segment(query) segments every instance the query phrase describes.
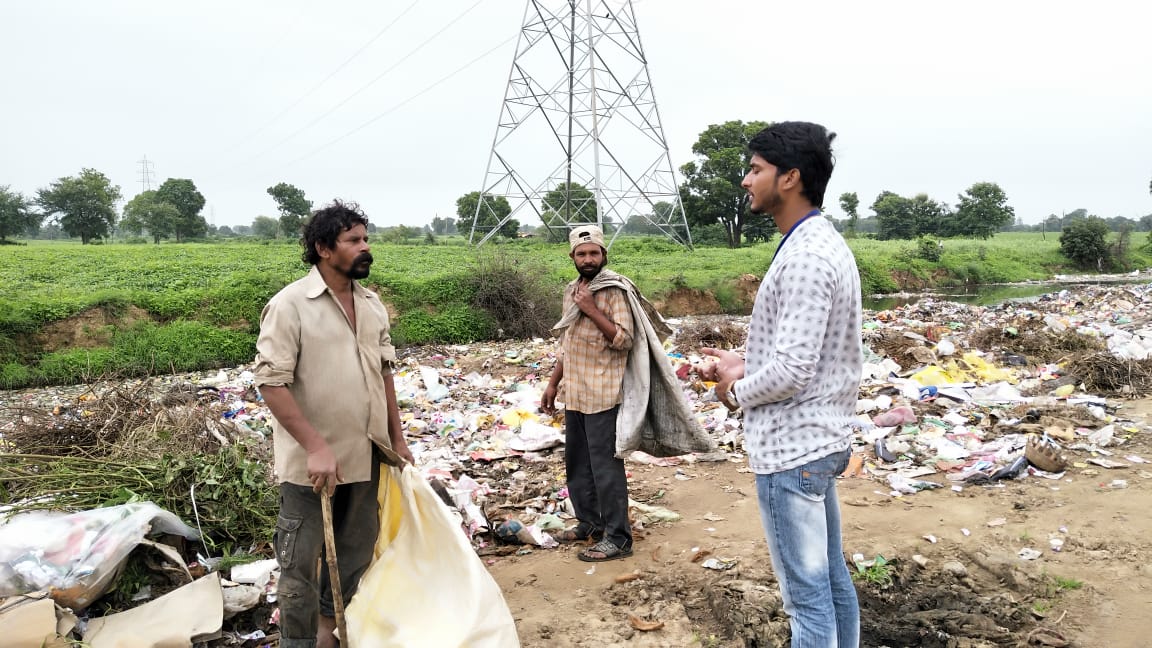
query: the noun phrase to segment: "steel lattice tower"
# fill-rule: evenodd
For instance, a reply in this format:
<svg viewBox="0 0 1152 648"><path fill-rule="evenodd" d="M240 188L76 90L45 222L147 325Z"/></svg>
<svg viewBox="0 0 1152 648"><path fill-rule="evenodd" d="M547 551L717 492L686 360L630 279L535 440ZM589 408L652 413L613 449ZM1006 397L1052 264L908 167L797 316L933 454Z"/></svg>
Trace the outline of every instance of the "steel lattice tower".
<svg viewBox="0 0 1152 648"><path fill-rule="evenodd" d="M481 245L513 219L543 222L551 238L566 240L568 229L584 222L598 222L612 242L622 231L661 233L690 248L691 240L660 118L631 0L528 0L521 30L469 240ZM502 216L499 212L499 197L506 198L512 212Z"/></svg>

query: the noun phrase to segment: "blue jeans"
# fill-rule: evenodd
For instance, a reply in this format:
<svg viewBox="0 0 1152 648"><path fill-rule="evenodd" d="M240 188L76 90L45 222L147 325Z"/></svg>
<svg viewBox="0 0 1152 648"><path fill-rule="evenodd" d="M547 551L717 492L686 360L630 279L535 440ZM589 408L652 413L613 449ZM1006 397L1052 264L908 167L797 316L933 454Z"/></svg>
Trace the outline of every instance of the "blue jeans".
<svg viewBox="0 0 1152 648"><path fill-rule="evenodd" d="M777 473L757 475L756 480L759 504L773 568L780 584L784 608L790 619L792 648L858 648L860 640L859 608L855 589L842 552L840 511L835 488L836 477L846 469L851 450L843 450L826 456L799 467Z"/></svg>

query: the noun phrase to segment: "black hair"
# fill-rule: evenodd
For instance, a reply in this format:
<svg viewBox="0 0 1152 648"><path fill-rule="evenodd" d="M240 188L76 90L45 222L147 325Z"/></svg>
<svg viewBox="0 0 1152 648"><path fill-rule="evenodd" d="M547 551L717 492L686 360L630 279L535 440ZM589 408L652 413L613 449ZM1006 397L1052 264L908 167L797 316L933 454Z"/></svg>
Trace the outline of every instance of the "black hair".
<svg viewBox="0 0 1152 648"><path fill-rule="evenodd" d="M780 122L763 129L752 138L748 145L749 152L759 156L769 163L777 167L778 174L794 169L799 170L802 186L802 193L814 207L822 207L825 193L835 163L831 145L837 135L821 125L808 122Z"/></svg>
<svg viewBox="0 0 1152 648"><path fill-rule="evenodd" d="M367 227L369 223L368 218L356 203L345 203L337 199L328 205L314 212L310 218L303 226L300 242L304 249L301 259L307 264L316 265L321 259L316 245L321 244L328 248L335 248L339 235L358 224Z"/></svg>

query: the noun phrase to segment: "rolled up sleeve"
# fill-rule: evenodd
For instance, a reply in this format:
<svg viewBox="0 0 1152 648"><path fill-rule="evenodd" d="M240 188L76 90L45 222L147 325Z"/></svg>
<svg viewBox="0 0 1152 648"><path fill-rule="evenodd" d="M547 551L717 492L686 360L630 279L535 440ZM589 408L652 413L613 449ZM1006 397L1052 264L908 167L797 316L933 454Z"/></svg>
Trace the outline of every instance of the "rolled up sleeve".
<svg viewBox="0 0 1152 648"><path fill-rule="evenodd" d="M383 369L385 373L391 373L398 361L396 350L392 342L390 332L390 321L386 312L382 308L384 321L380 337L380 356Z"/></svg>
<svg viewBox="0 0 1152 648"><path fill-rule="evenodd" d="M254 383L257 388L264 385L289 385L293 384L299 349L300 323L298 312L291 305L282 303L274 299L266 305L261 314L260 331L257 342L257 352L253 373L255 374Z"/></svg>

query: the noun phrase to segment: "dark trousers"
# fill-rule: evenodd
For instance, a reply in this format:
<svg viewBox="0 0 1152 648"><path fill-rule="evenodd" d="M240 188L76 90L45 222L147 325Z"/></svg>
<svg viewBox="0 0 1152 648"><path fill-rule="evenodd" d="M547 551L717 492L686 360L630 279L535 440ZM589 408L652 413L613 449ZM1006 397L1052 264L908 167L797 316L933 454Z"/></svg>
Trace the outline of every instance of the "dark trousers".
<svg viewBox="0 0 1152 648"><path fill-rule="evenodd" d="M282 648L314 648L319 614L329 617L335 616L329 572L325 556L323 522L320 498L310 486L282 483L280 487L280 510L277 521L274 544L281 573L278 591ZM378 489L380 464L374 460L371 481L338 485L332 498L333 528L343 601L347 604L356 590L361 577L371 561L379 529Z"/></svg>
<svg viewBox="0 0 1152 648"><path fill-rule="evenodd" d="M565 424L566 442L565 453L567 484L580 531L598 535L603 530L604 537L620 548L632 547L632 536L628 516L628 494L624 461L615 457L616 423L619 405L609 410L593 414L587 414L571 410L565 411Z"/></svg>

